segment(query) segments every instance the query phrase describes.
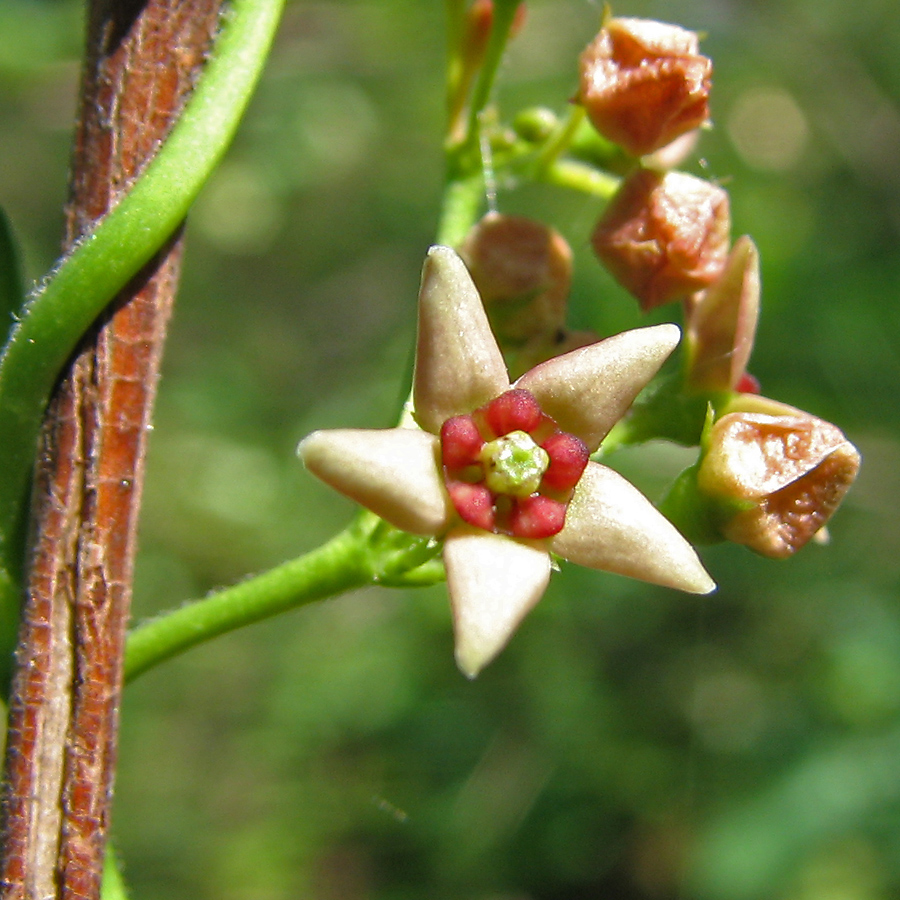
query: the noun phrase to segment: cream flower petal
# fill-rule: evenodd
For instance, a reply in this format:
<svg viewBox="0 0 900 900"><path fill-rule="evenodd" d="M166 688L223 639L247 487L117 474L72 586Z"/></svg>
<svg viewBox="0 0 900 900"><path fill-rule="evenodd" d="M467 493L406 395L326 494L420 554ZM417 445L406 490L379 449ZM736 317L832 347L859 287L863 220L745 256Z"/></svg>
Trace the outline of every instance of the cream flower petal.
<svg viewBox="0 0 900 900"><path fill-rule="evenodd" d="M447 247L435 246L429 250L423 270L419 301L418 331L414 380L414 406L418 423L427 431L437 434L445 420L456 415L469 413L493 399L510 386L505 363L492 333L480 297L464 264L455 251Z"/></svg>
<svg viewBox="0 0 900 900"><path fill-rule="evenodd" d="M537 399L543 410L555 419L561 429L579 436L593 453L615 423L623 416L637 395L656 373L678 343L681 331L673 324L664 324L625 332L544 362L523 375L516 383L515 387L529 390Z"/></svg>
<svg viewBox="0 0 900 900"><path fill-rule="evenodd" d="M451 530L447 537L443 553L454 623L457 664L462 672L472 678L501 651L520 622L543 595L550 578L550 557L544 546L462 526Z"/></svg>
<svg viewBox="0 0 900 900"><path fill-rule="evenodd" d="M313 432L298 446L298 454L311 472L335 489L368 508L399 529L419 535L439 535L445 530L450 519L452 507L440 474L438 438L417 429L395 429L379 430L339 429Z"/></svg>
<svg viewBox="0 0 900 900"><path fill-rule="evenodd" d="M557 554L574 563L698 594L711 592L715 585L690 545L664 516L633 486L619 474L604 466L590 461L568 507L564 529L550 540L550 547Z"/></svg>

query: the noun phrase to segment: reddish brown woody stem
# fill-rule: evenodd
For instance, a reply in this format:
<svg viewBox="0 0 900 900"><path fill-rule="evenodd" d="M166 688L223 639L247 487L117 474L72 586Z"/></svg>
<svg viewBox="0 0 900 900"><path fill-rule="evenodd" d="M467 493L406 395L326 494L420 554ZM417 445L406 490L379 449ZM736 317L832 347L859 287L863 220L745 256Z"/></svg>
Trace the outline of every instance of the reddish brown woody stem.
<svg viewBox="0 0 900 900"><path fill-rule="evenodd" d="M125 632L130 602L136 528L146 441L166 326L178 279L181 237L176 235L124 289L84 341L61 382L47 412L35 478L28 584L10 704L0 881L3 898L98 898L99 894L114 772ZM87 42L67 220L67 247L85 235L135 179L169 131L200 72L218 22L220 0L93 0L89 8Z"/></svg>

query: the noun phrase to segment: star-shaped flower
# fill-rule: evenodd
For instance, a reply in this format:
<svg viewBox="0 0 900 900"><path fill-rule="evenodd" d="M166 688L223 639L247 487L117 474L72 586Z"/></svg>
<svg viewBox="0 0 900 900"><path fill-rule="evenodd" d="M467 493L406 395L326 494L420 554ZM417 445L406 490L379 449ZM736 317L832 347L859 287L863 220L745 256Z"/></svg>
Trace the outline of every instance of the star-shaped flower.
<svg viewBox="0 0 900 900"><path fill-rule="evenodd" d="M438 246L430 249L422 277L413 397L415 425L384 430L337 430L314 432L301 443L298 451L309 471L403 531L441 538L454 624L457 663L472 678L504 647L518 624L544 593L551 572L551 554L584 565L695 593L707 593L715 587L690 545L635 487L611 469L587 459L679 342L679 329L671 324L630 331L539 364L512 384L468 270L453 250Z"/></svg>

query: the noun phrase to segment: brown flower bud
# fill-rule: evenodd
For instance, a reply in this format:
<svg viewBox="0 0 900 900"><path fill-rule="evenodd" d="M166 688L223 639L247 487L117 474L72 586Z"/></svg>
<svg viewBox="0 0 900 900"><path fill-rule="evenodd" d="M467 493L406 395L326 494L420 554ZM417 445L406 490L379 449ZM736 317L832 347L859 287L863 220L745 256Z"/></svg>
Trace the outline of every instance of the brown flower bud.
<svg viewBox="0 0 900 900"><path fill-rule="evenodd" d="M713 425L697 478L698 488L708 496L734 504L736 511L722 527L723 536L771 558L783 558L791 555L810 540L825 524L837 508L856 476L860 463L859 453L838 428L831 424L788 407L789 414L781 415L741 412L727 413Z"/></svg>
<svg viewBox="0 0 900 900"><path fill-rule="evenodd" d="M711 84L712 64L709 58L699 54L697 34L679 27L654 21L630 18L612 18L580 57L580 87L575 101L583 105L591 122L600 133L636 157L652 153L689 131L709 121L708 98Z"/></svg>
<svg viewBox="0 0 900 900"><path fill-rule="evenodd" d="M459 251L481 296L496 336L501 343L519 344L535 337L554 334L563 325L571 279L572 253L565 239L551 228L528 218L489 213L469 232Z"/></svg>
<svg viewBox="0 0 900 900"><path fill-rule="evenodd" d="M694 390L723 391L740 389L754 341L759 312L760 285L758 252L751 238L744 236L736 240L720 278L704 291L695 294L685 302L685 321L687 356L687 385Z"/></svg>
<svg viewBox="0 0 900 900"><path fill-rule="evenodd" d="M644 311L684 297L709 285L719 277L727 259L730 240L730 210L727 192L709 182L678 172L661 173L639 168L623 182L595 229L591 240L595 252L616 279L638 299Z"/></svg>

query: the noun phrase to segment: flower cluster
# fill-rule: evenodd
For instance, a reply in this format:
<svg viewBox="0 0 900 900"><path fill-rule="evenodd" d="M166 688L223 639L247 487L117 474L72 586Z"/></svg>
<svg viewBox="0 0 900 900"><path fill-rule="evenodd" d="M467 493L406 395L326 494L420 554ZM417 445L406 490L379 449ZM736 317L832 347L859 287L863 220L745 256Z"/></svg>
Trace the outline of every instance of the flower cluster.
<svg viewBox="0 0 900 900"><path fill-rule="evenodd" d="M420 293L413 399L415 425L385 430L342 430L314 432L302 442L298 451L309 471L404 531L441 538L454 623L457 661L463 672L472 677L501 650L523 617L541 597L549 580L552 554L582 565L696 593L706 593L715 587L691 546L636 488L611 469L587 459L679 342L678 328L664 325L630 331L544 362L511 383L480 298L465 265L451 248L433 247L426 260Z"/></svg>
<svg viewBox="0 0 900 900"><path fill-rule="evenodd" d="M554 557L698 594L715 587L683 533L698 541L731 540L776 559L792 554L824 529L857 474L860 455L835 425L759 395L759 385L747 371L760 309L760 255L748 235L732 241L729 196L720 185L671 169L691 146L698 129L709 124L710 61L699 53L697 35L676 26L643 20L610 18L581 57L578 95L590 125L571 119L612 153L571 157L575 172L586 162L624 175L591 237L598 258L646 311L675 301L682 304L686 337L681 373L633 404L680 341L676 325L657 325L599 340L590 332L571 331L566 324L573 256L567 242L549 225L491 211L459 241L459 253L440 245L430 250L423 270L412 403L400 428L375 431L345 430L314 432L298 449L309 470L398 529L440 541L453 617L458 665L472 677L497 654L547 587ZM681 474L659 510L621 476L591 458L617 423L616 440L624 443L660 437L700 446L698 462ZM467 6L460 74L452 93L450 146L457 147L472 118L461 117L475 72L482 63L495 7L480 0ZM576 133L549 114L515 131L527 147L543 147L542 165L549 167ZM510 151L503 136L497 152Z"/></svg>
<svg viewBox="0 0 900 900"><path fill-rule="evenodd" d="M752 239L745 235L732 244L728 194L721 187L694 176L661 168L660 155L695 128L707 124L711 66L698 52L697 36L675 26L635 19L610 19L581 58L581 86L577 99L598 131L636 157L645 157L628 173L595 228L591 242L598 257L620 284L635 296L644 311L678 300L683 304L686 336L682 385L684 394L708 398L713 414L712 426L704 431L703 407L695 423L696 439L701 445L701 463L677 484L663 508L679 522L678 505L670 498L682 495L689 482L692 509L702 506L707 537L736 541L772 558L790 555L821 531L854 480L861 458L837 427L801 411L758 396L759 384L747 371L760 307L760 258Z"/></svg>

